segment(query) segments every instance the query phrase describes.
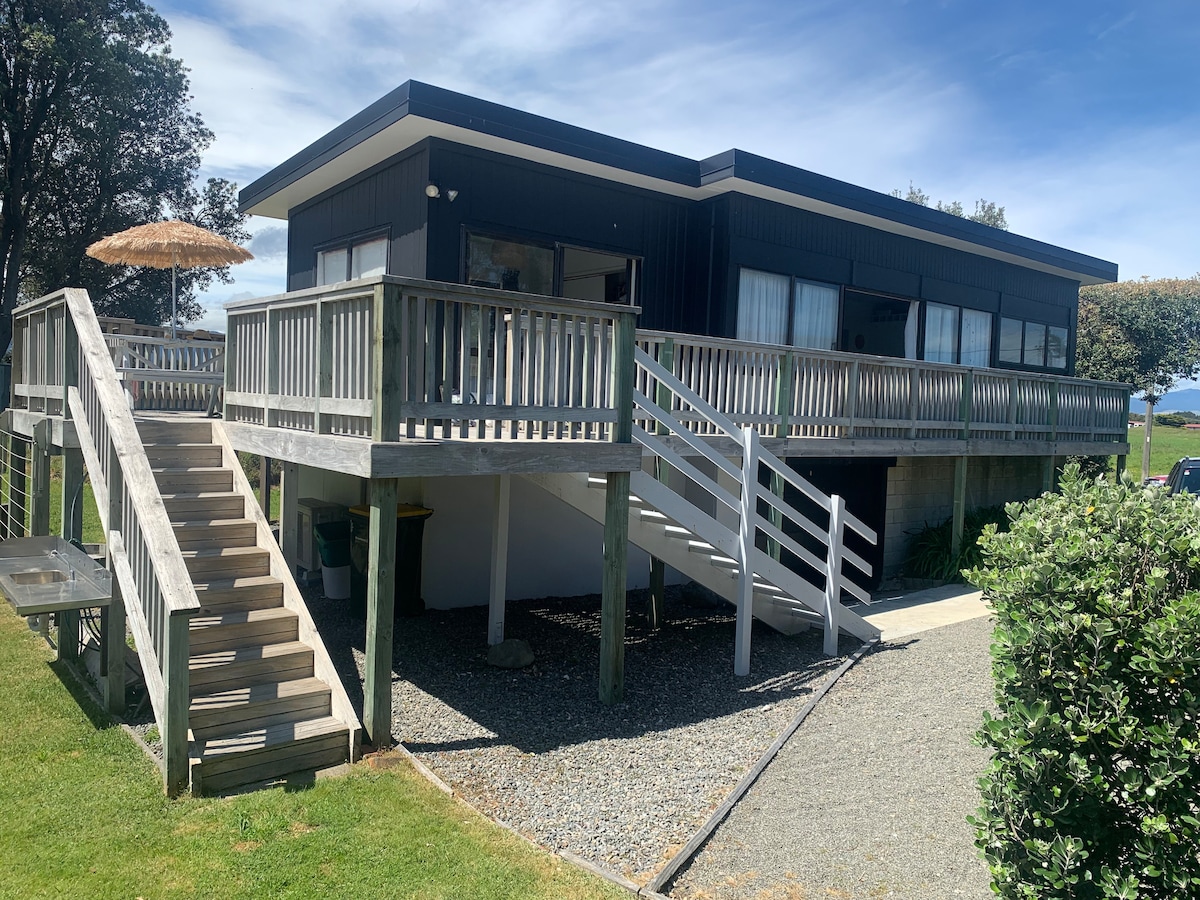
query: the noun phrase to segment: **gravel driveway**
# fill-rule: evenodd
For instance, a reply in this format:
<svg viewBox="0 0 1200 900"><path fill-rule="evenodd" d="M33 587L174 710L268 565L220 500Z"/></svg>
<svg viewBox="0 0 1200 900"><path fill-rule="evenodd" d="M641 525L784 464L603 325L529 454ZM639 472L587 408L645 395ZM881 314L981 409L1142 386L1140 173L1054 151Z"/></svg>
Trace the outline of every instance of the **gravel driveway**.
<svg viewBox="0 0 1200 900"><path fill-rule="evenodd" d="M973 832L964 818L978 806L976 782L986 763L987 753L969 742L984 709L992 705L989 651L992 621L985 618L948 626L883 645L848 671L822 700L672 888L670 896L685 898L864 898L990 898L987 869L973 845Z"/></svg>
<svg viewBox="0 0 1200 900"><path fill-rule="evenodd" d="M677 588L668 595L666 628L649 632L632 593L627 628L625 701L609 708L597 701L599 597L510 602L506 635L529 640L538 658L534 667L512 673L486 665L486 607L436 612L395 623L393 734L472 805L551 849L567 850L644 884L685 843L844 658L823 657L819 629L788 638L755 623L751 677L732 676L733 609L687 606ZM671 896L706 898L989 898L986 869L975 853L965 817L977 804L975 782L987 757L968 742L991 698L988 650L991 620L979 619L886 644L843 675L670 890ZM347 617L345 603L326 600L309 590L310 609L360 711L364 622ZM842 638L842 654L858 649L858 641Z"/></svg>

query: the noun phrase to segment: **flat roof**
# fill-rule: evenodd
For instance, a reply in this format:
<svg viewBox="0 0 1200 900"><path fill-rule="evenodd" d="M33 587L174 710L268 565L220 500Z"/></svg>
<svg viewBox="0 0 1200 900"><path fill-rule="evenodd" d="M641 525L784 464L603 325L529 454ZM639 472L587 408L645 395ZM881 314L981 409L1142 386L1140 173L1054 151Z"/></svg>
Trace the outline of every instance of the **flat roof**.
<svg viewBox="0 0 1200 900"><path fill-rule="evenodd" d="M409 80L244 188L238 197L241 210L253 214L286 220L288 211L431 136L697 201L733 191L1065 277L1088 284L1116 281L1119 272L1116 264L982 224L736 149L702 160L694 160L423 83Z"/></svg>

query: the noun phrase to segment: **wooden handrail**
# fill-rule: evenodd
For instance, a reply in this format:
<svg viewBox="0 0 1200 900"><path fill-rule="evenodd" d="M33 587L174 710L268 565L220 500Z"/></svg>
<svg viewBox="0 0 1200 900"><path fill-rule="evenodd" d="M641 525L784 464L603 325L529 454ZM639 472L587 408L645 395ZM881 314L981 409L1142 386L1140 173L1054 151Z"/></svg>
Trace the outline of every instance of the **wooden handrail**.
<svg viewBox="0 0 1200 900"><path fill-rule="evenodd" d="M52 345L63 356L57 368L65 395L60 414L73 418L87 467L93 482L109 550L108 556L125 604L163 743L163 770L167 791L174 796L188 785L188 618L199 611L200 605L105 340L85 290L64 289L21 307L14 314L15 331L23 332L30 317L44 316L47 323L54 310L62 309L62 331Z"/></svg>

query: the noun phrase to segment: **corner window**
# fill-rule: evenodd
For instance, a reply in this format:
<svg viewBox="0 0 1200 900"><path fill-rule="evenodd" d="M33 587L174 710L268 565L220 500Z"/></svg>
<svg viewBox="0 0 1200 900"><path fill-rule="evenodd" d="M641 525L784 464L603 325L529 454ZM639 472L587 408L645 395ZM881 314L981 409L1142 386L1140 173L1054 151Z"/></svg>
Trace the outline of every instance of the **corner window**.
<svg viewBox="0 0 1200 900"><path fill-rule="evenodd" d="M742 267L739 274L737 339L772 344L790 344L794 346L824 350L834 349L836 341L840 293L836 285L808 281Z"/></svg>
<svg viewBox="0 0 1200 900"><path fill-rule="evenodd" d="M1002 317L998 358L1000 363L1025 367L1064 371L1067 367L1067 355L1069 332L1068 327L1049 325L1043 323Z"/></svg>
<svg viewBox="0 0 1200 900"><path fill-rule="evenodd" d="M320 286L351 280L385 274L387 269L388 238L384 235L368 239L349 242L343 245L319 251L317 255L316 284Z"/></svg>

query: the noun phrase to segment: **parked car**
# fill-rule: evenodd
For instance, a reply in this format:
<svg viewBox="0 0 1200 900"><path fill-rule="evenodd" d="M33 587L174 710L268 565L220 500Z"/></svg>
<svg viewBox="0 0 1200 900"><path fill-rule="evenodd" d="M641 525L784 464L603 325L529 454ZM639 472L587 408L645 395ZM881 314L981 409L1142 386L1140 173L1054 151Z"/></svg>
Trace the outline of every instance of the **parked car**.
<svg viewBox="0 0 1200 900"><path fill-rule="evenodd" d="M1200 494L1200 458L1185 457L1175 463L1167 477L1167 486L1169 494L1177 494L1185 491L1195 494Z"/></svg>
<svg viewBox="0 0 1200 900"><path fill-rule="evenodd" d="M1143 486L1167 487L1168 475L1152 475L1143 480Z"/></svg>

